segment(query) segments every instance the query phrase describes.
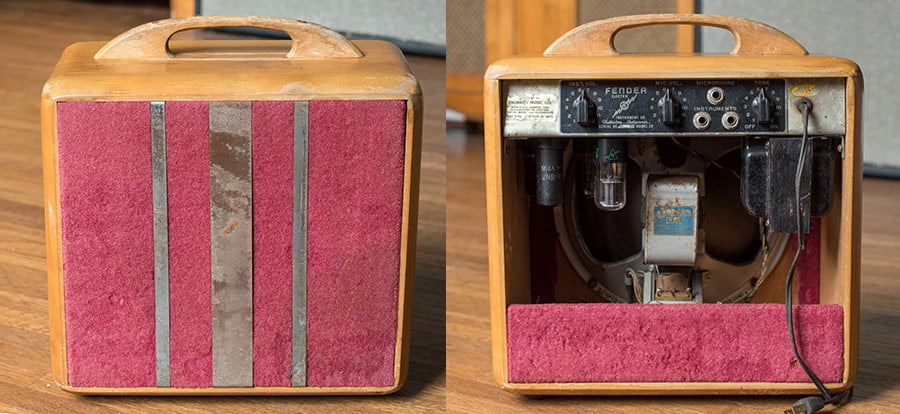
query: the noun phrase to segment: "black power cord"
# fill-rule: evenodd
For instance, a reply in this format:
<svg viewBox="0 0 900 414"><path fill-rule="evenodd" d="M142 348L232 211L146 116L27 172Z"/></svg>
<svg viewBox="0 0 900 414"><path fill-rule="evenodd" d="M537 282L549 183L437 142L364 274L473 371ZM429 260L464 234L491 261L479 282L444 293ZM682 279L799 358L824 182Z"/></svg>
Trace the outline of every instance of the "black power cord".
<svg viewBox="0 0 900 414"><path fill-rule="evenodd" d="M801 200L809 197L809 194L801 195L801 185L803 178L803 167L806 161L809 140L808 131L809 114L814 106L808 98L801 98L795 102L796 108L802 113L803 131L799 157L795 175L795 215L797 223L797 236L798 246L793 259L786 279L785 296L787 325L792 349L798 363L820 392L821 396L812 396L801 399L794 403L790 409L784 411L785 414L811 414L820 410L827 404L841 403L849 394L850 390L834 395L830 394L821 381L807 365L800 355L797 347L793 323L792 304L792 291L793 279L796 272L800 254L805 248L805 234L802 227L803 219Z"/></svg>

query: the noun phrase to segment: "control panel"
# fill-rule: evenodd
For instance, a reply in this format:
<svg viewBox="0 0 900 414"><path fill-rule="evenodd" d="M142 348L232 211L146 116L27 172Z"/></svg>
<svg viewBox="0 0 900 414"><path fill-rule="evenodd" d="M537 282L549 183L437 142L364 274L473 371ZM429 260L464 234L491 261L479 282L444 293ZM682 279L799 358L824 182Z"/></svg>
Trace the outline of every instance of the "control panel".
<svg viewBox="0 0 900 414"><path fill-rule="evenodd" d="M719 132L783 132L785 128L785 81L780 79L745 80L658 80L636 81L568 80L560 82L560 129L562 133L620 132L624 133L655 132Z"/></svg>
<svg viewBox="0 0 900 414"><path fill-rule="evenodd" d="M736 136L797 135L802 133L802 119L793 102L801 98L811 99L816 108L809 120L809 134L840 135L845 132L845 84L843 79L827 78L758 78L754 79L639 79L635 80L573 79L522 79L503 82L502 127L504 136L514 138L542 137L643 136Z"/></svg>

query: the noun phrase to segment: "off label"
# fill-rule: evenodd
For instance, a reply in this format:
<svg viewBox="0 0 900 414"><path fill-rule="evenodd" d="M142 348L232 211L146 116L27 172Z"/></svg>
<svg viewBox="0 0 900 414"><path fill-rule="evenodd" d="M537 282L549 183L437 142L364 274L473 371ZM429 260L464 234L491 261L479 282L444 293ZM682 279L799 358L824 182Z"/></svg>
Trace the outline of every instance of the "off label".
<svg viewBox="0 0 900 414"><path fill-rule="evenodd" d="M506 122L520 122L525 121L529 122L548 121L555 122L558 118L559 103L556 94L529 94L525 95L509 95L507 99L506 108Z"/></svg>
<svg viewBox="0 0 900 414"><path fill-rule="evenodd" d="M694 207L678 206L654 206L654 225L653 234L658 235L690 236L694 234Z"/></svg>

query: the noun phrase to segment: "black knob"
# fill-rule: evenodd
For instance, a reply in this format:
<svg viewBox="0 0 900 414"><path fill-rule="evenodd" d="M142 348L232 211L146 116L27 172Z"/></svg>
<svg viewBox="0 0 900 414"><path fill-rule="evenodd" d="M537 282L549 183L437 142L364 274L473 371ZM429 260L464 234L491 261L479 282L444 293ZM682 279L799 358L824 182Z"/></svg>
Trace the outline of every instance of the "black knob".
<svg viewBox="0 0 900 414"><path fill-rule="evenodd" d="M761 88L758 96L754 98L751 105L754 112L755 112L757 123L763 126L768 126L775 122L774 105L765 94L765 89Z"/></svg>
<svg viewBox="0 0 900 414"><path fill-rule="evenodd" d="M575 122L582 126L587 127L597 124L597 114L596 105L587 96L583 89L580 94L573 102L575 110Z"/></svg>
<svg viewBox="0 0 900 414"><path fill-rule="evenodd" d="M658 102L658 109L662 120L665 125L674 126L681 124L681 109L680 105L671 95L670 89L667 88L665 94Z"/></svg>

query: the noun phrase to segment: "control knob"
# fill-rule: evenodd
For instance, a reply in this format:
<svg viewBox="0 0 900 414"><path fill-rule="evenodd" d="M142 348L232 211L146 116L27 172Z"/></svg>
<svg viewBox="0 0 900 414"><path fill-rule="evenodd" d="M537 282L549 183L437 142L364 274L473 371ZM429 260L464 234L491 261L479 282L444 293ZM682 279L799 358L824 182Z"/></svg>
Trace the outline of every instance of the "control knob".
<svg viewBox="0 0 900 414"><path fill-rule="evenodd" d="M657 104L661 119L666 126L675 126L681 124L681 107L677 100L674 99L671 95L670 89L667 88L664 96L660 98Z"/></svg>
<svg viewBox="0 0 900 414"><path fill-rule="evenodd" d="M574 100L575 118L576 123L584 127L589 127L597 124L597 110L595 105L586 94L584 90L582 90L580 95Z"/></svg>
<svg viewBox="0 0 900 414"><path fill-rule="evenodd" d="M768 126L774 123L774 105L771 101L765 94L765 89L761 88L757 97L753 99L751 106L756 116L756 121L759 125Z"/></svg>

